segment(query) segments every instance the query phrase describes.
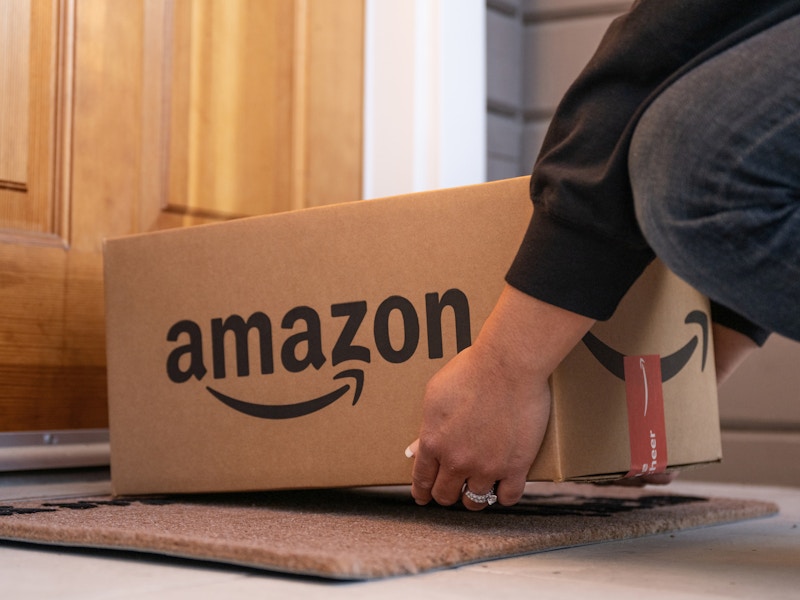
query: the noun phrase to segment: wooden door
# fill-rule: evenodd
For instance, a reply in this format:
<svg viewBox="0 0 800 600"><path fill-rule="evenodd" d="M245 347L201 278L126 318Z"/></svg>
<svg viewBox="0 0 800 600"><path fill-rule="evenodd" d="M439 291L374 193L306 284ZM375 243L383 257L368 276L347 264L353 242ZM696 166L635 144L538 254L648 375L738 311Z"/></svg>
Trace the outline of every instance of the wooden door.
<svg viewBox="0 0 800 600"><path fill-rule="evenodd" d="M102 245L107 237L358 199L361 194L361 154L363 46L363 0L88 0L0 0L0 317L0 432L100 428L107 427L102 271Z"/></svg>

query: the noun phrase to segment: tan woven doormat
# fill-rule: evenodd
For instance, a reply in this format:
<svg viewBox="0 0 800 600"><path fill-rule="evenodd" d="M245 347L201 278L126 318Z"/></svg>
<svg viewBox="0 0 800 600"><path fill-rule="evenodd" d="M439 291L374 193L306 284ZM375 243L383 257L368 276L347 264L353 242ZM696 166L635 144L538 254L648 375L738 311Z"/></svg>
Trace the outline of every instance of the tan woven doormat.
<svg viewBox="0 0 800 600"><path fill-rule="evenodd" d="M518 505L508 508L495 505L480 513L471 513L462 508L419 507L414 504L406 487L345 490L292 491L206 496L114 499L110 497L0 503L0 539L72 547L126 550L233 564L278 572L338 579L366 579L423 572L481 561L579 545L630 538L770 515L779 510L771 503L720 498L702 498L665 493L663 488L628 488L582 484L529 484L524 498Z"/></svg>

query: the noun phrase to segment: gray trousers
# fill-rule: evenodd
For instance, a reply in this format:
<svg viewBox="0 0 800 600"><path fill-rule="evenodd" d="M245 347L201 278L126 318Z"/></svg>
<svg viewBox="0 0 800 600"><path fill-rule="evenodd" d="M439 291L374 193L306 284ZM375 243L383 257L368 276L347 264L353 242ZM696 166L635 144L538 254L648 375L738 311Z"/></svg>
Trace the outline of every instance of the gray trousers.
<svg viewBox="0 0 800 600"><path fill-rule="evenodd" d="M800 341L800 17L794 17L747 40L695 68L666 89L645 112L636 129L628 156L637 217L644 235L658 256L678 275L718 303L767 330Z"/></svg>

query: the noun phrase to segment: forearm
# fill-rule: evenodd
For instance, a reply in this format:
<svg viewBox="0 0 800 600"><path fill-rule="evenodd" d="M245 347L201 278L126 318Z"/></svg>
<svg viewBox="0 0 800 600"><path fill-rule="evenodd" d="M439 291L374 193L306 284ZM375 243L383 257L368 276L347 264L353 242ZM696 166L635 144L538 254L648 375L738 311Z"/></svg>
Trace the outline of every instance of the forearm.
<svg viewBox="0 0 800 600"><path fill-rule="evenodd" d="M485 323L474 345L482 359L493 365L506 376L517 380L546 379L592 326L594 320L541 301L518 290L510 285L506 285L495 307Z"/></svg>
<svg viewBox="0 0 800 600"><path fill-rule="evenodd" d="M526 476L542 442L550 413L549 375L592 325L592 320L542 302L507 285L473 345L457 355L429 381L425 394L422 426L419 438L407 449L407 456L415 456L412 493L418 503L425 504L433 498L442 505L454 504L461 496L465 481L473 493L483 494L497 483L497 499L502 504L515 504L524 492ZM483 506L467 499L464 505L475 510Z"/></svg>

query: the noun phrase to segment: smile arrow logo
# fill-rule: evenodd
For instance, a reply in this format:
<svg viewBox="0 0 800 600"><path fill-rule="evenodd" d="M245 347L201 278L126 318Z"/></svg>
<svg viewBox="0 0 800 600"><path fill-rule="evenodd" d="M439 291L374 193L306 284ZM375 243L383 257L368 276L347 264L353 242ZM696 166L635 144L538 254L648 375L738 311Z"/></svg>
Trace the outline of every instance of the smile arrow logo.
<svg viewBox="0 0 800 600"><path fill-rule="evenodd" d="M625 380L624 365L624 355L606 344L591 333L587 333L583 339L583 342L593 355L607 370L620 379ZM661 358L662 382L666 382L677 374L683 369L690 359L698 345L698 338L696 335L681 348L672 354ZM688 324L695 324L700 326L702 331L702 357L701 370L705 369L708 347L708 317L703 311L692 311L687 316L684 322Z"/></svg>
<svg viewBox="0 0 800 600"><path fill-rule="evenodd" d="M283 405L251 403L228 396L210 387L206 389L216 398L224 404L237 411L250 416L265 419L289 419L304 416L320 410L333 403L346 394L351 388L351 384L347 383L333 391L320 397L298 403ZM336 380L349 377L354 379L355 387L353 405L357 403L363 390L364 376L363 370L357 369L341 371L332 378Z"/></svg>

